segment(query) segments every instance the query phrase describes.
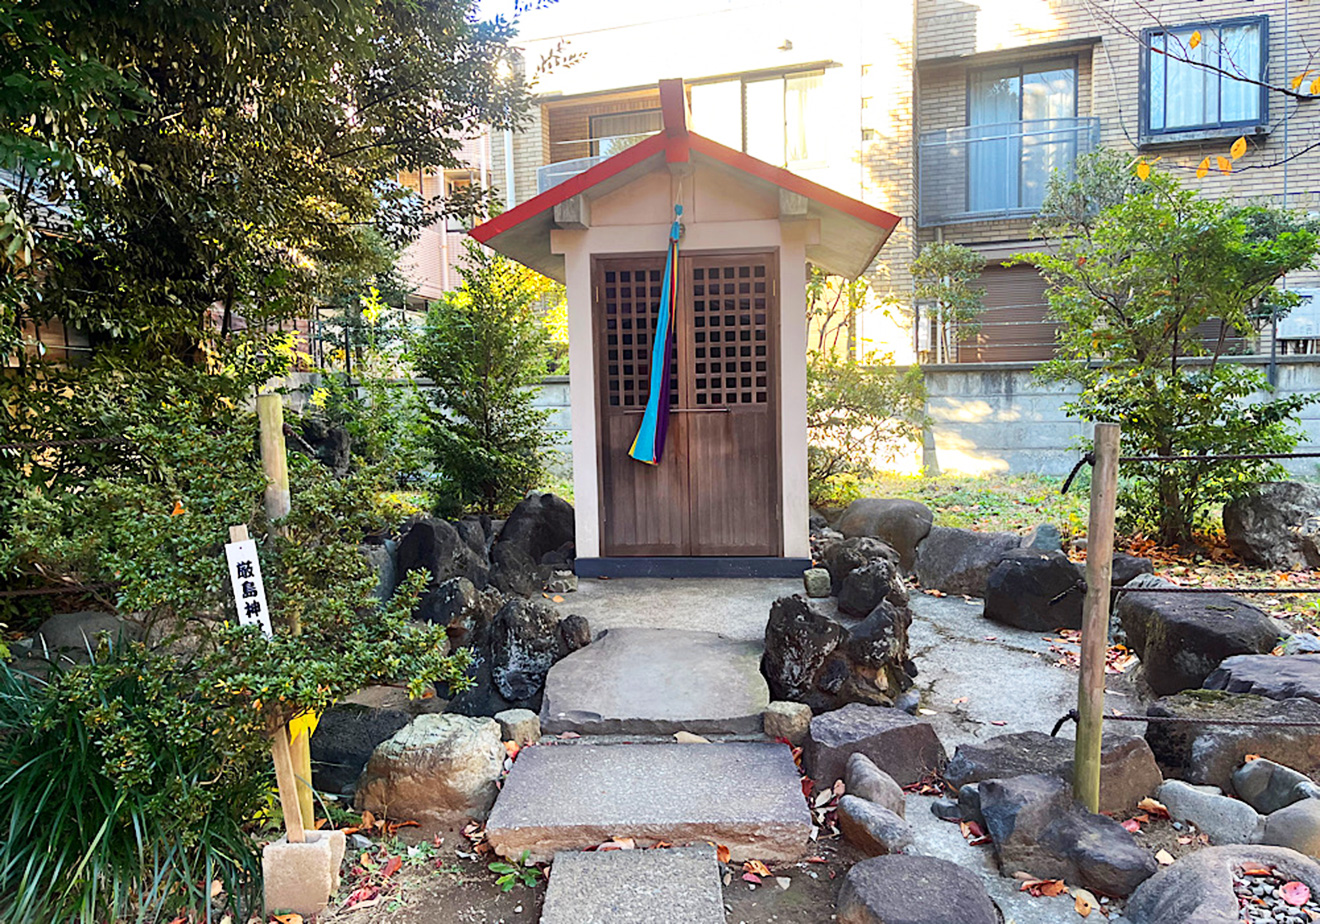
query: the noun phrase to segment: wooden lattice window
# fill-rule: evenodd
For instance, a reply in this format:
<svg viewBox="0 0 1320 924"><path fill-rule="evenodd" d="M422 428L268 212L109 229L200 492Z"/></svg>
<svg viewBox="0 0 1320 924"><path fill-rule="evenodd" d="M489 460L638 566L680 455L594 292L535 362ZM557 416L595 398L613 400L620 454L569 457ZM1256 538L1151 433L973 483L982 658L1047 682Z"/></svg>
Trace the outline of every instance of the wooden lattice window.
<svg viewBox="0 0 1320 924"><path fill-rule="evenodd" d="M717 265L695 266L692 271L693 375L695 405L699 407L744 404L767 404L769 395L768 350L770 275L765 257L746 257Z"/></svg>
<svg viewBox="0 0 1320 924"><path fill-rule="evenodd" d="M602 273L601 284L605 318L606 393L609 407L644 408L649 394L652 350L663 286L663 268L656 266L631 269L606 268ZM677 407L679 397L674 377L677 369L677 345L671 347L669 404Z"/></svg>

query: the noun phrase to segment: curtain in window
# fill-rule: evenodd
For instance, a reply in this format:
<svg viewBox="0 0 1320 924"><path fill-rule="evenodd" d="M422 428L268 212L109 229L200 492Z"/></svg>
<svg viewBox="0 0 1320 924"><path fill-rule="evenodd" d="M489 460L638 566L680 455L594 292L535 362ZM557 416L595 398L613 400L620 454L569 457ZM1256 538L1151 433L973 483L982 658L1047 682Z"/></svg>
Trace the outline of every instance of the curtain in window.
<svg viewBox="0 0 1320 924"><path fill-rule="evenodd" d="M784 84L783 77L745 83L746 127L746 153L780 167L785 165L785 139Z"/></svg>
<svg viewBox="0 0 1320 924"><path fill-rule="evenodd" d="M1021 79L1017 65L1007 69L991 69L975 72L970 84L969 125L967 140L968 180L968 211L1004 211L1017 201L1019 146L1018 132L1021 109Z"/></svg>
<svg viewBox="0 0 1320 924"><path fill-rule="evenodd" d="M742 150L742 84L739 79L705 84L697 84L691 87L691 103L693 128L697 133L736 150Z"/></svg>
<svg viewBox="0 0 1320 924"><path fill-rule="evenodd" d="M1077 74L1070 62L1066 66L1025 73L1022 82L1023 133L1020 184L1017 207L1038 210L1043 203L1051 176L1055 170L1070 170L1077 156L1076 95Z"/></svg>
<svg viewBox="0 0 1320 924"><path fill-rule="evenodd" d="M608 157L619 153L663 129L661 110L645 110L641 111L592 116L591 120L592 154Z"/></svg>
<svg viewBox="0 0 1320 924"><path fill-rule="evenodd" d="M1150 35L1149 72L1148 127L1153 131L1211 128L1224 124L1251 122L1260 118L1260 93L1258 87L1230 75L1237 74L1257 80L1261 73L1260 25L1253 22L1224 27L1194 26ZM1191 48L1191 35L1199 30L1202 38L1196 48Z"/></svg>
<svg viewBox="0 0 1320 924"><path fill-rule="evenodd" d="M785 139L784 161L789 164L813 160L823 160L824 127L819 124L821 109L818 92L823 85L823 75L818 73L794 75L784 78Z"/></svg>
<svg viewBox="0 0 1320 924"><path fill-rule="evenodd" d="M1262 70L1260 57L1261 47L1259 25L1252 23L1220 29L1221 61L1220 66L1223 70L1252 79L1259 79ZM1220 120L1224 122L1245 122L1260 119L1260 92L1259 87L1241 80L1223 78L1220 82Z"/></svg>

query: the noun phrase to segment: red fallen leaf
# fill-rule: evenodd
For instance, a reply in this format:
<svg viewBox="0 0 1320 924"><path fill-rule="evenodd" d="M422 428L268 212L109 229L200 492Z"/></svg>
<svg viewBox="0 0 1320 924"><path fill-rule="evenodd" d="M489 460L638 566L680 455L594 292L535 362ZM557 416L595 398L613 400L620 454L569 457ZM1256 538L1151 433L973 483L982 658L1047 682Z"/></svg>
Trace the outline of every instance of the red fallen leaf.
<svg viewBox="0 0 1320 924"><path fill-rule="evenodd" d="M1007 721L993 721L989 724L1002 727L1007 725Z"/></svg>
<svg viewBox="0 0 1320 924"><path fill-rule="evenodd" d="M187 920L186 917L180 916L172 920L169 924L187 924Z"/></svg>
<svg viewBox="0 0 1320 924"><path fill-rule="evenodd" d="M819 864L823 864L828 862L827 858L820 856L810 856L805 859L805 862Z"/></svg>
<svg viewBox="0 0 1320 924"><path fill-rule="evenodd" d="M749 872L743 874L741 878L745 881L755 884L761 884L762 881L761 877Z"/></svg>
<svg viewBox="0 0 1320 924"><path fill-rule="evenodd" d="M1290 881L1282 886L1281 890L1283 899L1289 906L1300 907L1306 904L1311 899L1311 892L1308 886L1298 881Z"/></svg>
<svg viewBox="0 0 1320 924"><path fill-rule="evenodd" d="M368 901L374 898L378 895L378 889L373 886L367 885L363 885L349 895L344 907L348 908L363 902Z"/></svg>
<svg viewBox="0 0 1320 924"><path fill-rule="evenodd" d="M504 742L504 747L509 758L516 759L521 749L521 748L516 742L510 741Z"/></svg>
<svg viewBox="0 0 1320 924"><path fill-rule="evenodd" d="M1257 877L1264 876L1269 876L1273 874L1272 868L1266 867L1249 867L1242 870L1243 876L1253 876ZM1189 837L1188 844L1193 839Z"/></svg>
<svg viewBox="0 0 1320 924"><path fill-rule="evenodd" d="M814 780L808 777L804 776L801 781L802 792L804 797L810 799L814 785Z"/></svg>
<svg viewBox="0 0 1320 924"><path fill-rule="evenodd" d="M400 857L396 856L391 856L386 863L382 870L382 877L388 879L402 867L402 861Z"/></svg>
<svg viewBox="0 0 1320 924"><path fill-rule="evenodd" d="M1122 822L1121 824L1123 828L1131 833L1138 833L1141 829L1141 824L1134 818Z"/></svg>
<svg viewBox="0 0 1320 924"><path fill-rule="evenodd" d="M1137 807L1151 816L1159 818L1171 818L1166 806L1152 798L1148 797L1143 799L1138 803Z"/></svg>

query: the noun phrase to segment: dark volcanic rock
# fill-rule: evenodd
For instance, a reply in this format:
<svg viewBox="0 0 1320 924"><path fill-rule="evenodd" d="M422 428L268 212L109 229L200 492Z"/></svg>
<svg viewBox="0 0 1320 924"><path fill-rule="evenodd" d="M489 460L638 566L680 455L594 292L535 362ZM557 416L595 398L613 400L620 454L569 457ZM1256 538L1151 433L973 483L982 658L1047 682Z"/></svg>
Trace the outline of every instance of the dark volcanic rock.
<svg viewBox="0 0 1320 924"><path fill-rule="evenodd" d="M530 495L516 506L500 531L498 539L491 548L491 582L505 592L531 596L539 593L552 570L563 567L572 559L575 534L573 507L566 501L551 493ZM550 564L542 564L544 556L553 552L560 553Z"/></svg>
<svg viewBox="0 0 1320 924"><path fill-rule="evenodd" d="M850 504L838 521L837 528L845 537L874 537L884 541L898 552L902 569L909 572L914 568L916 547L930 532L933 522L933 512L923 504L907 499L863 498Z"/></svg>
<svg viewBox="0 0 1320 924"><path fill-rule="evenodd" d="M1008 552L1021 547L1023 538L1014 533L982 532L944 527L934 527L918 547L915 562L916 574L922 588L939 590L945 593L976 596L984 596L990 572Z"/></svg>
<svg viewBox="0 0 1320 924"><path fill-rule="evenodd" d="M932 726L901 711L887 707L850 704L839 709L813 717L804 753L804 763L808 774L820 788L832 786L835 781L844 777L848 759L854 752L863 754L901 785L910 785L945 764L946 754Z"/></svg>
<svg viewBox="0 0 1320 924"><path fill-rule="evenodd" d="M588 619L579 615L573 614L566 617L559 623L558 631L566 653L571 653L587 646L593 640Z"/></svg>
<svg viewBox="0 0 1320 924"><path fill-rule="evenodd" d="M1154 573L1153 563L1147 558L1117 552L1113 557L1111 575L1111 587L1119 587L1124 586L1139 575Z"/></svg>
<svg viewBox="0 0 1320 924"><path fill-rule="evenodd" d="M441 582L422 597L414 616L433 625L445 625L452 649L468 644L469 637L485 628L502 604L502 597L492 587L479 591L466 577L455 577Z"/></svg>
<svg viewBox="0 0 1320 924"><path fill-rule="evenodd" d="M772 605L766 631L762 671L766 676L773 700L787 700L810 703L816 695L816 678L827 658L845 637L843 628L818 611L802 596L781 597Z"/></svg>
<svg viewBox="0 0 1320 924"><path fill-rule="evenodd" d="M473 685L454 696L447 711L470 716L492 716L507 709L520 708L540 712L546 675L553 664L568 653L559 613L545 602L516 597L506 601L484 629L471 634L469 646L474 661L468 673ZM568 630L576 636L577 630L571 625Z"/></svg>
<svg viewBox="0 0 1320 924"><path fill-rule="evenodd" d="M1073 803L1068 785L1054 776L1030 775L1004 780L991 780L980 783L981 810L987 832L993 841L997 860L1004 876L1024 872L1040 878L1060 878L1076 882L1099 894L1124 897L1158 869L1152 855L1137 845L1130 834L1119 823L1103 815L1093 815Z"/></svg>
<svg viewBox="0 0 1320 924"><path fill-rule="evenodd" d="M1317 526L1320 522L1320 487L1292 482L1274 482L1260 485L1253 494L1238 498L1225 505L1222 516L1226 540L1233 551L1247 561L1278 569L1297 570L1320 567L1320 548L1317 544Z"/></svg>
<svg viewBox="0 0 1320 924"><path fill-rule="evenodd" d="M1251 695L1198 690L1159 699L1148 707L1147 715L1210 719L1261 720L1283 724L1235 726L1150 722L1145 736L1158 762L1168 774L1194 784L1209 784L1229 792L1233 775L1247 754L1256 754L1313 776L1320 772L1320 737L1315 728L1289 727L1288 723L1320 721L1320 704L1305 699L1271 700Z"/></svg>
<svg viewBox="0 0 1320 924"><path fill-rule="evenodd" d="M1263 612L1230 596L1213 593L1167 593L1149 591L1123 593L1117 605L1117 613L1127 637L1128 645L1140 658L1145 681L1158 696L1198 688L1223 660L1234 655L1266 653L1273 649L1280 635L1279 627Z"/></svg>
<svg viewBox="0 0 1320 924"><path fill-rule="evenodd" d="M1266 655L1240 655L1225 659L1207 678L1204 684L1204 689L1221 690L1233 693L1248 693L1278 700L1300 697L1320 702L1320 654L1281 657Z"/></svg>
<svg viewBox="0 0 1320 924"><path fill-rule="evenodd" d="M831 593L838 595L842 590L844 581L851 572L874 560L888 560L895 568L899 567L900 561L897 551L881 540L868 537L858 537L850 539L831 540L823 544L819 557L820 563L829 571L831 578Z"/></svg>
<svg viewBox="0 0 1320 924"><path fill-rule="evenodd" d="M838 595L838 606L840 611L849 615L865 617L886 601L896 607L906 607L908 603L908 594L898 570L890 561L883 559L874 559L850 571L844 579Z"/></svg>
<svg viewBox="0 0 1320 924"><path fill-rule="evenodd" d="M344 428L327 424L324 420L308 416L302 423L302 440L285 440L288 447L291 451L305 452L310 449L310 454L333 472L338 477L347 474L351 465L351 439L349 433Z"/></svg>
<svg viewBox="0 0 1320 924"><path fill-rule="evenodd" d="M1314 894L1320 894L1320 864L1291 850L1277 847L1255 846L1225 846L1206 848L1184 856L1143 883L1132 896L1126 908L1126 917L1134 924L1239 924L1242 920L1239 902L1233 891L1233 880L1238 871L1247 867L1273 868L1277 876L1306 883Z"/></svg>
<svg viewBox="0 0 1320 924"><path fill-rule="evenodd" d="M892 855L875 857L856 863L845 876L836 903L838 924L1000 924L1001 916L991 900L979 875L966 867L928 856Z"/></svg>
<svg viewBox="0 0 1320 924"><path fill-rule="evenodd" d="M985 594L984 616L996 622L1032 631L1050 631L1060 628L1080 628L1085 585L1077 566L1060 551L1045 552L1029 549L1009 551L989 573Z"/></svg>
<svg viewBox="0 0 1320 924"><path fill-rule="evenodd" d="M943 777L956 788L990 779L1005 779L1023 775L1046 774L1068 781L1072 778L1075 742L1069 739L1054 737L1038 730L996 736L985 741L960 744L944 770ZM1153 795L1163 779L1150 748L1143 738L1135 736L1106 735L1102 741L1100 811L1118 813L1133 809L1140 800Z"/></svg>
<svg viewBox="0 0 1320 924"><path fill-rule="evenodd" d="M430 584L432 588L452 577L465 577L478 589L486 588L489 576L489 568L484 558L477 553L463 540L454 526L448 522L424 516L413 523L399 541L397 556L398 573L401 577L414 570L425 570L431 575Z"/></svg>

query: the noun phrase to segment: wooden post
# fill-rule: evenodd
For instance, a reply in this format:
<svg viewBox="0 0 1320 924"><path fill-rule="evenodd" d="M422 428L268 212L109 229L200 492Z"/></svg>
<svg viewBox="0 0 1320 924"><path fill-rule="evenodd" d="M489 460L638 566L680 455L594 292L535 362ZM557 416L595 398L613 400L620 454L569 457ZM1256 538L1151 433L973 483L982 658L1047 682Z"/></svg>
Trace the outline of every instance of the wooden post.
<svg viewBox="0 0 1320 924"><path fill-rule="evenodd" d="M272 757L276 773L279 799L284 816L289 843L305 843L305 828L303 815L300 809L294 767L291 758L288 738L285 726L281 724L273 729ZM246 525L229 527L230 542L244 542L250 537Z"/></svg>
<svg viewBox="0 0 1320 924"><path fill-rule="evenodd" d="M1074 797L1093 813L1099 811L1101 744L1105 686L1105 667L1108 638L1118 464L1120 449L1120 426L1113 423L1096 423L1094 437L1094 456L1087 541L1086 588L1080 645L1080 669L1073 787Z"/></svg>
<svg viewBox="0 0 1320 924"><path fill-rule="evenodd" d="M272 522L284 519L291 511L291 498L285 441L282 397L274 392L258 395L257 404L263 469L268 481L264 501L267 518ZM296 785L303 824L310 827L314 818L314 795L310 785L311 775L310 743L307 731L301 731L289 744L296 776ZM296 618L290 617L290 630L297 635L301 628ZM275 534L283 534L283 528L275 528Z"/></svg>

